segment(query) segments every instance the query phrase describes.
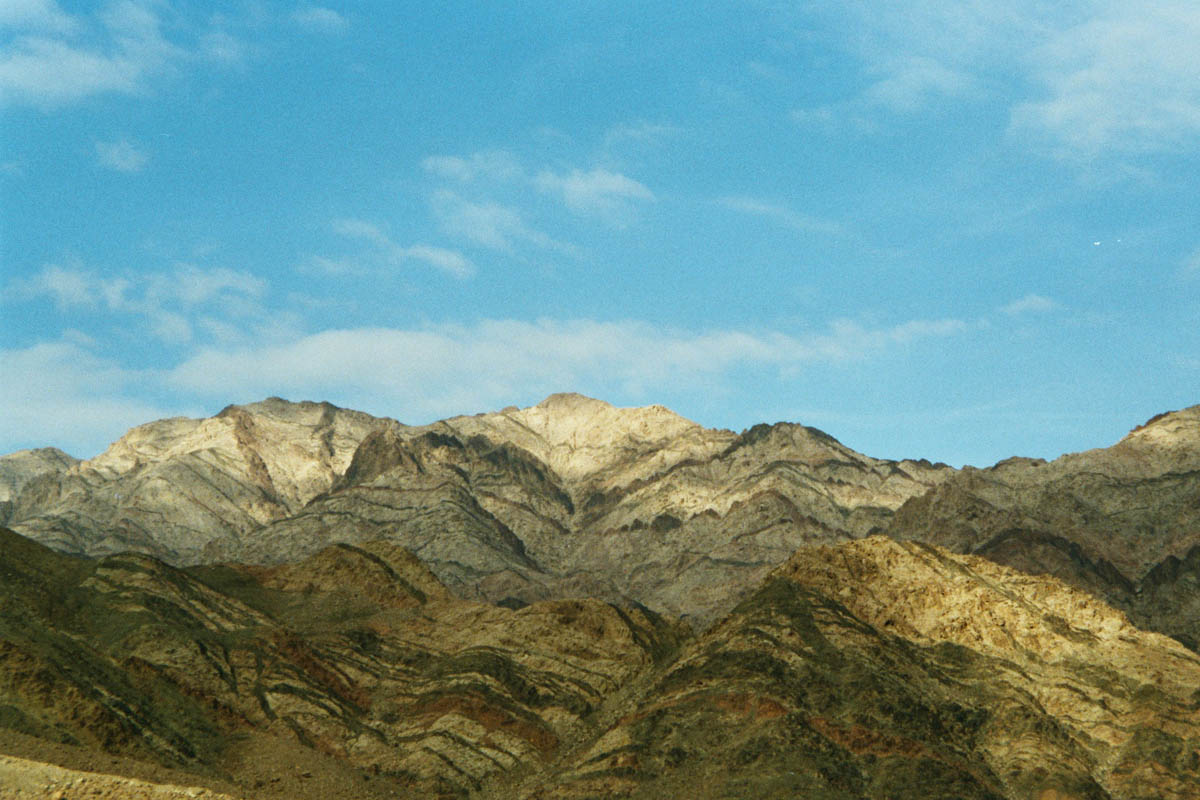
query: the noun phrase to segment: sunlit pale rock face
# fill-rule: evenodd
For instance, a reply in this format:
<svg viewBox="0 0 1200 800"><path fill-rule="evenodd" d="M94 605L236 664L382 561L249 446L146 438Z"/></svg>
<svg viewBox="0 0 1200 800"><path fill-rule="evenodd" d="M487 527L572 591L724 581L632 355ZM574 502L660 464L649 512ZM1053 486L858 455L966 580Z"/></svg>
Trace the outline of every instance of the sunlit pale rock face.
<svg viewBox="0 0 1200 800"><path fill-rule="evenodd" d="M985 470L967 469L901 507L884 530L890 537L938 543L958 552L976 553L1027 572L1052 574L1100 596L1130 614L1139 625L1175 635L1195 649L1200 641L1200 412L1200 406L1161 415L1140 426L1112 447L1066 455L1052 462L1012 458Z"/></svg>
<svg viewBox="0 0 1200 800"><path fill-rule="evenodd" d="M68 470L49 471L26 482L9 512L9 522L31 537L65 551L96 554L136 549L181 563L193 563L235 545L243 534L297 511L314 496L326 490L347 465L361 439L382 421L363 414L314 403L295 404L272 399L244 407L229 407L215 417L202 420L179 418L150 423L131 430L97 458L72 464Z"/></svg>

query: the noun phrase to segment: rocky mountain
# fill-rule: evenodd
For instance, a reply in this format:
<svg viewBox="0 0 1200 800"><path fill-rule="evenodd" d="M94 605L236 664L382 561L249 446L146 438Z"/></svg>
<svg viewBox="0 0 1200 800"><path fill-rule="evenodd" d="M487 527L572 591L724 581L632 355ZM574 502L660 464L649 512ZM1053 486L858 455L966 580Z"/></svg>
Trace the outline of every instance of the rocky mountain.
<svg viewBox="0 0 1200 800"><path fill-rule="evenodd" d="M1099 596L1125 611L1142 627L1169 633L1195 649L1200 643L1200 405L1161 415L1138 427L1112 447L1066 455L1050 463L1032 459L1010 459L984 470L966 468L921 497L909 498L884 528L890 537L934 543L962 553L975 553L1032 574L1051 574Z"/></svg>
<svg viewBox="0 0 1200 800"><path fill-rule="evenodd" d="M415 552L454 591L467 598L528 602L555 597L625 598L704 624L729 608L764 575L802 545L858 538L887 524L894 510L947 479L954 470L922 461L883 461L856 453L820 431L795 424L759 425L740 434L704 428L659 406L624 409L578 395L554 395L538 405L411 427L323 405L291 404L277 399L227 410L209 420L168 420L136 428L97 458L32 481L16 499L7 523L25 535L64 551L95 555L134 549L180 565L224 559L264 563L297 561L335 542L393 541Z"/></svg>
<svg viewBox="0 0 1200 800"><path fill-rule="evenodd" d="M983 798L1193 798L1200 794L1200 657L1168 637L1138 630L1118 611L1054 578L1029 576L983 559L881 537L801 549L714 626L699 635L646 609L587 600L554 600L513 609L456 598L414 556L386 542L330 546L302 562L273 566L210 565L180 569L143 554L84 558L56 553L13 532L0 530L0 750L40 749L70 767L91 768L98 753L109 770L162 769L162 782L257 798L441 797L446 798L672 797Z"/></svg>
<svg viewBox="0 0 1200 800"><path fill-rule="evenodd" d="M202 420L179 418L157 421L134 428L98 457L85 461L41 456L45 469L30 468L31 457L23 452L0 458L0 475L12 475L21 489L12 495L5 515L6 523L39 541L66 552L95 555L127 551L143 552L178 563L195 563L234 547L246 533L296 512L315 496L327 490L344 471L361 439L384 422L362 413L335 408L328 404L290 403L275 398L248 406L230 406L214 417Z"/></svg>
<svg viewBox="0 0 1200 800"><path fill-rule="evenodd" d="M577 395L555 395L535 406L412 426L330 406L278 400L228 408L213 418L163 420L134 429L97 458L80 462L52 449L0 456L0 575L0 752L83 772L5 758L0 772L29 796L76 787L118 798L213 793L246 798L441 797L445 798L676 797L972 798L1102 800L1200 797L1200 406L1158 416L1110 447L1045 461L1017 458L983 469L869 458L812 428L786 422L735 432L707 429L658 406L628 410Z"/></svg>

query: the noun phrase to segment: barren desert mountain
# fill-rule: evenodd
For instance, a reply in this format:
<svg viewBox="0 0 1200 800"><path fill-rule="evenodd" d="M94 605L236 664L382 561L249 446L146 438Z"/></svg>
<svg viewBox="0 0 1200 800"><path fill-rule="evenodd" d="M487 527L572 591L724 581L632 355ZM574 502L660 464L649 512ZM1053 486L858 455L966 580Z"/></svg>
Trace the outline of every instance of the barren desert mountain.
<svg viewBox="0 0 1200 800"><path fill-rule="evenodd" d="M513 609L455 598L411 555L385 542L333 546L300 563L274 567L215 565L178 569L145 555L89 559L59 554L10 532L0 532L6 562L0 573L0 750L41 742L66 767L95 770L90 759L167 771L162 782L254 798L440 797L445 798L673 797L988 798L1194 798L1200 791L1200 657L1170 638L1136 629L1120 611L1051 577L1033 577L979 558L880 537L801 550L701 636L641 608L584 600L547 601ZM87 778L121 799L121 785Z"/></svg>
<svg viewBox="0 0 1200 800"><path fill-rule="evenodd" d="M0 529L0 752L27 760L0 762L22 792L85 790L114 799L208 793L247 798L477 798L642 797L1003 798L1007 800L1195 800L1200 792L1200 406L1157 416L1112 446L1046 461L1014 458L985 469L874 459L800 423L761 424L740 433L705 428L658 406L621 408L578 395L554 395L535 406L412 426L322 404L273 400L228 408L210 419L167 419L133 429L100 456L81 463L54 449L0 456L5 528Z"/></svg>
<svg viewBox="0 0 1200 800"><path fill-rule="evenodd" d="M578 395L553 395L535 407L452 419L419 428L392 424L369 434L334 487L296 514L248 532L226 557L266 563L301 558L332 541L359 542L384 536L410 549L461 595L496 601L507 598L523 601L579 595L634 599L662 612L689 616L702 624L733 605L737 596L800 545L859 537L885 523L895 508L951 475L951 468L920 462L886 462L858 454L818 430L785 423L759 426L741 434L704 428L659 406L624 409Z"/></svg>
<svg viewBox="0 0 1200 800"><path fill-rule="evenodd" d="M8 522L32 537L67 552L98 554L135 550L182 563L202 562L205 553L231 547L244 533L297 511L345 470L359 442L382 421L361 413L313 403L290 403L275 398L243 407L231 406L210 419L174 418L135 427L98 457L60 469L46 470L25 482L7 513ZM20 453L0 460L5 469Z"/></svg>
<svg viewBox="0 0 1200 800"><path fill-rule="evenodd" d="M921 497L912 498L901 507L885 529L889 536L939 544L958 552L979 554L1030 573L1049 573L1096 594L1128 612L1140 625L1175 635L1195 648L1200 644L1200 620L1195 613L1200 582L1200 406L1163 414L1140 426L1112 447L1066 455L1052 462L1013 458L983 470L967 468Z"/></svg>
<svg viewBox="0 0 1200 800"><path fill-rule="evenodd" d="M77 464L19 453L0 461L22 484L6 508L9 526L63 551L97 555L135 549L181 566L223 559L266 564L300 561L330 545L386 539L415 553L455 594L480 600L521 602L587 596L632 600L703 626L717 617L798 547L854 539L873 533L940 544L957 552L978 553L1033 574L1047 572L1105 597L1148 627L1200 642L1194 615L1176 613L1194 606L1200 505L1200 407L1159 416L1111 447L1065 456L1053 462L1016 458L987 469L958 470L924 461L884 461L857 453L821 431L790 422L756 426L740 434L701 427L660 406L621 408L579 395L560 393L535 406L411 426L321 404L271 401L227 409L209 420L170 419L136 428L99 457Z"/></svg>

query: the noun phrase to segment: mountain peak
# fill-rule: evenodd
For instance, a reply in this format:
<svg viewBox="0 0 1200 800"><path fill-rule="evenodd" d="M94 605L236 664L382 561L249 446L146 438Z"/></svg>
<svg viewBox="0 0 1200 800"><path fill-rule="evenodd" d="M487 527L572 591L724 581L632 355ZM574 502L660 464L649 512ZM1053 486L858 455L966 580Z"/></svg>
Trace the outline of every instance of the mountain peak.
<svg viewBox="0 0 1200 800"><path fill-rule="evenodd" d="M595 409L610 409L615 407L610 403L575 392L562 392L551 394L533 407L548 410L572 410L584 408Z"/></svg>

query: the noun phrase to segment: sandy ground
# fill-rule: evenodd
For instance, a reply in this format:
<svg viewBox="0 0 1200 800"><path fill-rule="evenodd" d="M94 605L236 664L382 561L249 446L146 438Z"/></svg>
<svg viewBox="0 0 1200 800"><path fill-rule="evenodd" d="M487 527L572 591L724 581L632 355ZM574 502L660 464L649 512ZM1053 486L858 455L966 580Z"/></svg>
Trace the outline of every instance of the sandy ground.
<svg viewBox="0 0 1200 800"><path fill-rule="evenodd" d="M221 794L205 788L150 783L136 779L67 769L57 766L0 754L0 800L72 800L87 798L96 800L237 800L229 795Z"/></svg>

